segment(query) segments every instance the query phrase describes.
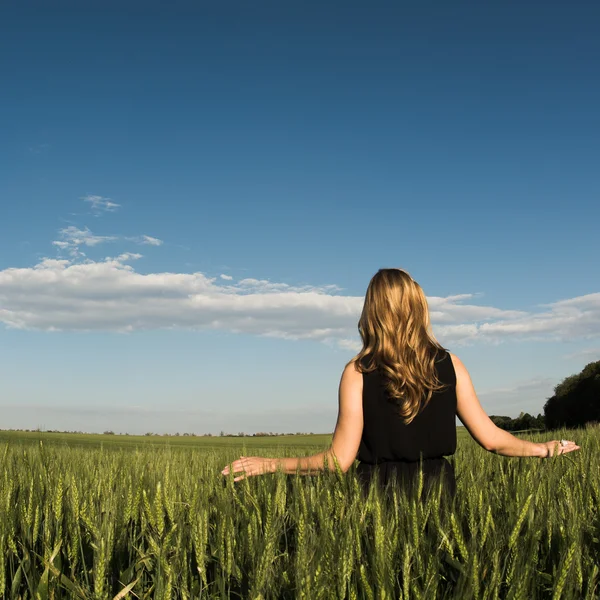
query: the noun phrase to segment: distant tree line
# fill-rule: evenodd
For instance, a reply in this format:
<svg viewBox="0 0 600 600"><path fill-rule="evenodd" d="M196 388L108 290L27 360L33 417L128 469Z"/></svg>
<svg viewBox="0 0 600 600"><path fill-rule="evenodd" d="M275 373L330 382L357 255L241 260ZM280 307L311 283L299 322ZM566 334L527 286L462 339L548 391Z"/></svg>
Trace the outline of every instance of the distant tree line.
<svg viewBox="0 0 600 600"><path fill-rule="evenodd" d="M281 432L283 433L271 432L257 432L252 434L241 432L235 434L222 431L220 433L220 437L253 437L276 436L304 435L314 435L313 432L298 432L294 433L288 432L289 433Z"/></svg>
<svg viewBox="0 0 600 600"><path fill-rule="evenodd" d="M510 431L518 431L532 429L540 429L575 428L582 427L589 423L600 422L600 360L587 364L580 373L569 376L554 387L554 395L547 400L544 406L544 415L540 414L534 417L528 413L521 412L519 416L515 419L505 416L491 415L491 419L498 427Z"/></svg>
<svg viewBox="0 0 600 600"><path fill-rule="evenodd" d="M495 424L499 428L509 431L518 431L534 429L545 429L545 422L544 417L541 413L534 417L530 413L521 412L517 418L513 418L506 416L491 415L490 418Z"/></svg>
<svg viewBox="0 0 600 600"><path fill-rule="evenodd" d="M314 435L314 432L300 432L292 433L262 432L250 433L240 432L236 434L232 433L228 433L221 431L219 437L252 437L275 436ZM47 429L40 427L34 429L28 429L12 428L4 429L0 428L0 431L10 431L33 432L67 434L94 435L98 434L76 430L69 430ZM206 433L200 434L184 432L185 433L166 433L146 432L142 436L165 437L213 437L213 433ZM133 434L117 432L110 430L104 430L101 435L108 435L127 436L132 435L136 436L141 434Z"/></svg>
<svg viewBox="0 0 600 600"><path fill-rule="evenodd" d="M567 377L554 388L554 395L548 399L544 406L545 423L548 429L582 427L587 423L600 421L600 360L590 363L578 374Z"/></svg>

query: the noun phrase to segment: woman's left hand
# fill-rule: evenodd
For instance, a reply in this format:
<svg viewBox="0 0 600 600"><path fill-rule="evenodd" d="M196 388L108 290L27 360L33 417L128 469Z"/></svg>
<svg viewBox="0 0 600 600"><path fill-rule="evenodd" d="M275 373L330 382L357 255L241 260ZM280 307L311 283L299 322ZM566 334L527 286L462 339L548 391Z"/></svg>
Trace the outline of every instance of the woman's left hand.
<svg viewBox="0 0 600 600"><path fill-rule="evenodd" d="M231 465L227 465L221 472L225 477L231 472L235 473L242 472L244 473L234 478L234 482L247 477L274 472L274 460L270 458L260 457L249 457L242 456L237 460L233 461Z"/></svg>

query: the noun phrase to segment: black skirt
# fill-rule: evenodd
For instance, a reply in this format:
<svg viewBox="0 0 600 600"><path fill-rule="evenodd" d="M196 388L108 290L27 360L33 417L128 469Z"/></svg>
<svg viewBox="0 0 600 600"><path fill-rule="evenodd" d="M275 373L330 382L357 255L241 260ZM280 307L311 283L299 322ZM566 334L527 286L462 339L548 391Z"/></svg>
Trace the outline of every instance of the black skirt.
<svg viewBox="0 0 600 600"><path fill-rule="evenodd" d="M423 491L421 499L424 499L427 494L435 490L435 485L441 478L442 486L442 493L446 500L452 501L456 493L456 479L453 465L446 458L439 458L425 459L420 462L394 461L388 461L372 464L361 462L357 467L357 476L365 493L367 493L372 480L378 481L382 488L390 491L393 487L398 486L409 494L415 493L418 488L419 467L422 463L423 469Z"/></svg>

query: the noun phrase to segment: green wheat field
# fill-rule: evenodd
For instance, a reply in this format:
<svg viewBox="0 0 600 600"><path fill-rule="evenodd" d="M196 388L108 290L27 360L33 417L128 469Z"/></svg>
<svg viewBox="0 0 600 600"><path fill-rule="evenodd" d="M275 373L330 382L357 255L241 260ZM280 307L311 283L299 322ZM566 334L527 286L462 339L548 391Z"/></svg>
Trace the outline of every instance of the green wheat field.
<svg viewBox="0 0 600 600"><path fill-rule="evenodd" d="M295 436L264 438L170 438L42 433L0 432L1 477L0 488L0 597L18 599L76 598L85 599L129 598L370 599L596 599L600 591L600 426L580 430L547 432L525 436L534 441L565 438L578 441L580 451L548 459L503 457L488 453L461 431L454 462L458 488L455 506L443 512L435 493L423 503L396 491L391 499L374 487L365 499L352 467L346 474L334 471L307 476L277 473L233 482L233 476L223 477L219 470L240 455L297 456L324 450L332 436Z"/></svg>

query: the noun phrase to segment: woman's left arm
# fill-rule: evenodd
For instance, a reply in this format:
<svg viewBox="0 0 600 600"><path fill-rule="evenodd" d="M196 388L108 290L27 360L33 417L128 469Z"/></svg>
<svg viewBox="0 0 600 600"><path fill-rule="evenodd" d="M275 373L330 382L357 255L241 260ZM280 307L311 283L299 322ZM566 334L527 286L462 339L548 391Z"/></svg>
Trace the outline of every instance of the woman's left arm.
<svg viewBox="0 0 600 600"><path fill-rule="evenodd" d="M339 408L337 421L331 445L326 451L305 457L281 458L241 457L230 465L234 473L242 471L243 475L235 476L234 481L249 476L275 472L279 469L288 474L298 473L304 475L324 470L326 459L329 470L335 470L335 456L343 472L347 471L353 463L357 454L363 429L362 386L362 374L356 370L355 363L351 362L346 367L342 375L339 387ZM222 475L228 475L230 471L229 465L222 470Z"/></svg>

